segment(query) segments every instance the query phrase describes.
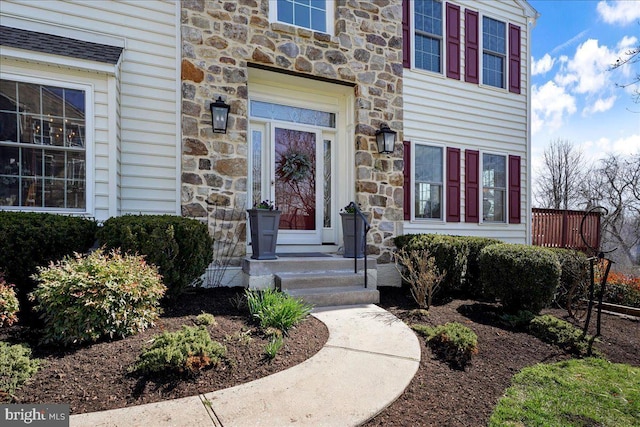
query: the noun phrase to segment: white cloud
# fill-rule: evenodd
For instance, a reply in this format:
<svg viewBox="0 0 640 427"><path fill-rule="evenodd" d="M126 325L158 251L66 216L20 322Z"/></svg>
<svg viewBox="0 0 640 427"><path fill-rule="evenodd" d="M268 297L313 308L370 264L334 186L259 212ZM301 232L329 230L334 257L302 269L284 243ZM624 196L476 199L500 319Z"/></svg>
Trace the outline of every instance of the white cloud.
<svg viewBox="0 0 640 427"><path fill-rule="evenodd" d="M611 1L611 5L608 1L604 0L598 3L597 10L600 16L606 23L613 24L626 25L634 22L640 18L640 6L637 1L623 0Z"/></svg>
<svg viewBox="0 0 640 427"><path fill-rule="evenodd" d="M589 39L578 47L574 56L567 64L567 79L572 82L576 82L575 92L583 94L588 93L596 93L607 87L612 86L609 81L610 75L609 69L610 65L614 63L617 55L605 46L600 46L597 39Z"/></svg>
<svg viewBox="0 0 640 427"><path fill-rule="evenodd" d="M550 130L554 130L558 129L563 125L565 116L573 114L577 110L574 97L565 91L564 87L556 85L552 80L539 87L533 84L532 91L532 131L534 134L543 129Z"/></svg>
<svg viewBox="0 0 640 427"><path fill-rule="evenodd" d="M615 102L616 98L615 94L605 99L601 98L597 99L593 104L586 107L582 112L586 115L599 112L605 112L611 109Z"/></svg>
<svg viewBox="0 0 640 427"><path fill-rule="evenodd" d="M619 139L613 142L613 148L614 152L626 155L630 155L640 153L640 134L634 134Z"/></svg>
<svg viewBox="0 0 640 427"><path fill-rule="evenodd" d="M551 70L555 62L555 58L552 58L549 54L545 54L540 60L536 61L532 57L532 75L544 74Z"/></svg>

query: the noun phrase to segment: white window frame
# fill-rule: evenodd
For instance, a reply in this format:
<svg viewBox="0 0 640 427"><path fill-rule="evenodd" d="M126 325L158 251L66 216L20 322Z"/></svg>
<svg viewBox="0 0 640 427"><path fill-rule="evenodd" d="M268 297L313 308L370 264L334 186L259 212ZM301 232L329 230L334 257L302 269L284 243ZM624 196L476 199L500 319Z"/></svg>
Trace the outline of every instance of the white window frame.
<svg viewBox="0 0 640 427"><path fill-rule="evenodd" d="M94 116L94 87L90 84L77 82L70 80L64 75L59 79L34 75L29 75L6 73L0 72L0 80L8 80L41 85L53 86L68 89L82 90L85 94L85 205L84 209L46 207L16 206L0 206L2 210L26 211L58 213L94 216L94 188L95 184L94 165L94 135L95 131ZM34 148L43 147L42 145L34 144Z"/></svg>
<svg viewBox="0 0 640 427"><path fill-rule="evenodd" d="M509 178L508 161L509 155L504 152L480 151L479 177L480 183L480 189L479 194L480 200L479 208L480 206L480 223L495 225L498 224L508 224L508 216ZM499 156L504 158L505 172L505 187L485 187L483 174L484 172L484 156L486 155ZM502 189L504 192L503 217L503 221L497 221L485 220L484 203L484 192L485 188L492 189Z"/></svg>
<svg viewBox="0 0 640 427"><path fill-rule="evenodd" d="M509 60L508 56L509 52L509 21L498 17L487 14L482 14L479 18L479 25L480 29L479 36L480 51L479 66L479 82L483 87L492 88L496 90L507 91L508 87ZM484 42L484 17L503 23L505 26L505 53L503 56L503 74L502 87L495 86L490 84L484 83L484 55L485 51ZM492 51L488 51L491 55L499 56L502 54Z"/></svg>
<svg viewBox="0 0 640 427"><path fill-rule="evenodd" d="M444 77L445 64L444 60L446 57L446 33L447 29L446 24L446 4L443 0L438 0L442 6L441 14L442 12L442 34L440 37L440 72L439 72L416 67L416 49L415 6L415 1L410 1L410 11L411 15L410 18L411 46L410 50L411 60L411 69L417 71Z"/></svg>
<svg viewBox="0 0 640 427"><path fill-rule="evenodd" d="M335 21L335 0L325 0L326 6L326 17L325 15L326 22L326 34L334 35L335 27L334 29ZM311 28L301 26L297 25L291 23L278 20L278 0L269 0L269 22L279 22L299 28L303 28L312 31L318 31ZM312 2L319 0L311 0Z"/></svg>
<svg viewBox="0 0 640 427"><path fill-rule="evenodd" d="M446 146L442 144L423 141L412 141L411 144L411 213L411 220L414 222L425 223L423 222L436 223L444 223L446 218L445 212L446 202L446 179L447 173L446 166ZM442 150L441 157L442 168L441 185L441 195L440 218L427 218L417 217L415 209L417 196L416 193L416 164L417 154L416 146L420 146L425 146L439 148Z"/></svg>

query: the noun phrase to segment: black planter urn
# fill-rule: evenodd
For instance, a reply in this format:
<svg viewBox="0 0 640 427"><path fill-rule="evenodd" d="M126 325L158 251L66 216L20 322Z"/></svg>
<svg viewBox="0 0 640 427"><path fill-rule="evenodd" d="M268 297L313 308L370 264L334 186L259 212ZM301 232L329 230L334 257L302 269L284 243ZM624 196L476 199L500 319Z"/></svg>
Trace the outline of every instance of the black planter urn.
<svg viewBox="0 0 640 427"><path fill-rule="evenodd" d="M251 235L252 259L265 260L272 260L277 259L276 252L277 237L281 211L277 210L261 209L254 208L247 210L249 216Z"/></svg>
<svg viewBox="0 0 640 427"><path fill-rule="evenodd" d="M366 244L365 239L365 223L361 217L352 213L340 212L341 220L342 219L344 251L343 257L348 258L363 258L365 253ZM357 233L357 243L355 238Z"/></svg>

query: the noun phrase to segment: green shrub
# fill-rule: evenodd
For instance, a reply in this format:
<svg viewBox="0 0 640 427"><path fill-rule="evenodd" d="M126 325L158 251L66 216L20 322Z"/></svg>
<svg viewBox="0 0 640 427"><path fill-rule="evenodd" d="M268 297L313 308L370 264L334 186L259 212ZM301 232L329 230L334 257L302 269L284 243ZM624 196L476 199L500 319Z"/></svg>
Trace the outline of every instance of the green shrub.
<svg viewBox="0 0 640 427"><path fill-rule="evenodd" d="M12 284L7 284L0 273L0 328L6 326L10 326L17 321L17 313L19 310L19 302Z"/></svg>
<svg viewBox="0 0 640 427"><path fill-rule="evenodd" d="M528 330L530 323L536 316L532 313L528 311L524 310L525 311L519 311L514 314L504 314L500 316L500 322L509 327L513 329L520 330Z"/></svg>
<svg viewBox="0 0 640 427"><path fill-rule="evenodd" d="M435 354L448 363L455 367L463 369L470 361L473 355L478 352L477 335L469 328L457 322L450 322L433 328L423 325L413 325L412 329L425 337Z"/></svg>
<svg viewBox="0 0 640 427"><path fill-rule="evenodd" d="M513 313L522 310L526 310L536 314L551 302L559 282L560 276L560 265L555 253L545 248L516 244L496 244L485 247L481 252L480 259L483 285L486 291L499 298L506 312Z"/></svg>
<svg viewBox="0 0 640 427"><path fill-rule="evenodd" d="M606 302L633 307L640 308L640 278L632 275L611 271L608 276L607 283L605 288L604 301Z"/></svg>
<svg viewBox="0 0 640 427"><path fill-rule="evenodd" d="M284 344L284 339L280 336L272 336L270 340L265 347L265 355L269 360L273 360Z"/></svg>
<svg viewBox="0 0 640 427"><path fill-rule="evenodd" d="M593 337L587 336L583 337L583 332L571 324L565 321L550 315L536 316L530 323L529 328L530 333L545 342L556 345L572 353L583 356L588 354L589 348L589 344Z"/></svg>
<svg viewBox="0 0 640 427"><path fill-rule="evenodd" d="M144 350L131 370L139 374L158 373L183 373L194 374L205 368L219 363L226 353L226 347L219 343L212 340L205 326L191 327L183 326L182 330L175 332L166 332L156 337L150 347Z"/></svg>
<svg viewBox="0 0 640 427"><path fill-rule="evenodd" d="M99 241L108 248L120 248L125 252L145 255L147 262L157 265L167 288L167 297L171 299L181 294L188 286L201 284L201 277L212 260L213 256L213 240L209 233L207 225L193 219L168 215L126 215L126 216L110 218L98 232Z"/></svg>
<svg viewBox="0 0 640 427"><path fill-rule="evenodd" d="M86 252L95 243L97 226L96 222L85 218L43 213L16 212L0 211L0 270L4 272L6 280L15 285L22 310L22 320L30 316L31 305L28 299L28 294L34 289L36 284L31 277L37 271L37 267L47 265L52 261L56 261L75 252L80 253Z"/></svg>
<svg viewBox="0 0 640 427"><path fill-rule="evenodd" d="M479 253L483 247L501 242L495 239L476 237L457 236L430 234L410 234L396 237L394 241L400 252L404 250L408 252L414 250L427 251L435 258L438 271L446 271L447 275L442 284L443 293L461 298L482 298L484 294L481 284L480 278Z"/></svg>
<svg viewBox="0 0 640 427"><path fill-rule="evenodd" d="M40 282L31 298L37 302L36 309L41 312L45 324L43 341L69 344L95 341L104 337L123 337L134 334L155 323L159 315L159 301L165 290L156 268L146 263L142 256L122 255L117 250L105 255L100 249L87 256L68 257L61 261L46 268L40 266L39 273L34 277Z"/></svg>
<svg viewBox="0 0 640 427"><path fill-rule="evenodd" d="M586 293L588 289L589 277L589 261L584 253L570 249L553 248L551 249L556 255L560 263L561 271L560 281L555 303L562 307L566 307L567 299L567 293L571 290L574 285L576 289L574 296L577 297L582 293L586 298Z"/></svg>
<svg viewBox="0 0 640 427"><path fill-rule="evenodd" d="M210 325L214 325L217 323L215 318L213 314L209 313L202 313L196 317L195 321L196 325L206 326Z"/></svg>
<svg viewBox="0 0 640 427"><path fill-rule="evenodd" d="M15 345L11 345L5 342L0 342L0 391L11 395L19 388L23 385L36 373L40 366L40 361L37 359L32 359L30 349L19 344Z"/></svg>
<svg viewBox="0 0 640 427"><path fill-rule="evenodd" d="M250 314L258 321L263 329L270 327L277 328L285 332L300 322L310 313L312 306L303 302L302 300L295 299L279 291L270 289L264 290L246 290L247 302Z"/></svg>

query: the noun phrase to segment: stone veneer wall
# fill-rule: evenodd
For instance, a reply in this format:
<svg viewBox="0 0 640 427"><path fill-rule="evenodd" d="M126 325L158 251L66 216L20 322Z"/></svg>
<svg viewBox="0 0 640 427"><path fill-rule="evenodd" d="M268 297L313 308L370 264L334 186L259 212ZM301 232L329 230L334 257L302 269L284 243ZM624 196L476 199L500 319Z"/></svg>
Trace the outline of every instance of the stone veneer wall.
<svg viewBox="0 0 640 427"><path fill-rule="evenodd" d="M355 96L355 148L357 201L365 212L372 212L372 228L368 238L368 252L378 256L378 263L389 262L394 237L402 231L403 212L402 101L402 0L335 0L335 36L268 21L269 0L183 0L181 15L182 59L182 215L208 221L215 238L231 241L240 237L235 256L244 256L244 209L247 197L248 73L248 63L257 64L296 73L301 76L310 75L353 84ZM212 134L209 104L220 95L231 105L227 134ZM382 122L398 132L398 143L393 155L381 155L376 152L375 133ZM234 209L234 222L213 228L225 216L230 217Z"/></svg>

